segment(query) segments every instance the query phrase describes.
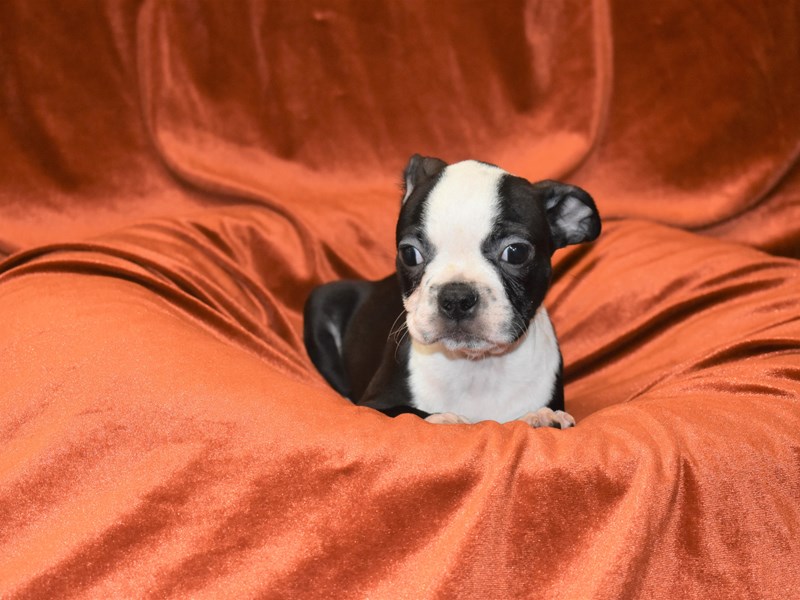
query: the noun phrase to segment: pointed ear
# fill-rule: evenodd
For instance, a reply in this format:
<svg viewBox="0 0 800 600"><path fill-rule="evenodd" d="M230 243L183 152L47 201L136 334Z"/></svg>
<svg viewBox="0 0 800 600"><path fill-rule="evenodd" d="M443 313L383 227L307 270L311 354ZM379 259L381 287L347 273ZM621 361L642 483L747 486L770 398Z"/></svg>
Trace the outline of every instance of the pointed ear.
<svg viewBox="0 0 800 600"><path fill-rule="evenodd" d="M601 229L600 215L592 198L586 191L578 187L554 181L546 180L533 185L544 192L544 201L547 218L556 250L569 245L592 241L599 236Z"/></svg>
<svg viewBox="0 0 800 600"><path fill-rule="evenodd" d="M406 201L413 191L415 187L427 180L439 174L448 164L440 159L432 157L424 157L418 154L414 154L410 159L404 171L404 194L402 204Z"/></svg>

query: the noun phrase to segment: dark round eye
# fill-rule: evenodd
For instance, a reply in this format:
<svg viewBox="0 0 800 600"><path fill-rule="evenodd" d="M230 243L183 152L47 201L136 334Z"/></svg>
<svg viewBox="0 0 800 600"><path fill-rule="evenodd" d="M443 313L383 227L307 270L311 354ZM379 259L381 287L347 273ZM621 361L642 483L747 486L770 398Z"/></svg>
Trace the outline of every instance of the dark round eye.
<svg viewBox="0 0 800 600"><path fill-rule="evenodd" d="M506 246L501 255L500 260L512 265L520 265L526 262L530 258L532 248L527 244L521 243L516 243Z"/></svg>
<svg viewBox="0 0 800 600"><path fill-rule="evenodd" d="M409 267L419 266L423 261L422 255L416 247L409 245L404 245L399 248L399 253L402 263Z"/></svg>

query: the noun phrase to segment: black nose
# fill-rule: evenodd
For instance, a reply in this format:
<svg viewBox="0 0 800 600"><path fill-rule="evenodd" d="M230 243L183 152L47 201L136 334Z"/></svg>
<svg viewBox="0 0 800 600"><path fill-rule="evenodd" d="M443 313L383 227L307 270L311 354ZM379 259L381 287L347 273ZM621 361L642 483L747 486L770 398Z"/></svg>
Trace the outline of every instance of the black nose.
<svg viewBox="0 0 800 600"><path fill-rule="evenodd" d="M438 304L440 313L450 319L457 321L470 317L474 312L477 305L479 297L477 291L469 284L457 282L445 284L440 290L438 294Z"/></svg>

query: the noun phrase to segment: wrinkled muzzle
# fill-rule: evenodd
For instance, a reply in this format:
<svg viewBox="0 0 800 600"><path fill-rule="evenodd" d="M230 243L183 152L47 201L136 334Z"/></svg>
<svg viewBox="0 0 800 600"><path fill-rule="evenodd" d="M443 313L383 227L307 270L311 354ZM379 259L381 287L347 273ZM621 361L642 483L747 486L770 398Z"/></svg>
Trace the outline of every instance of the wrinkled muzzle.
<svg viewBox="0 0 800 600"><path fill-rule="evenodd" d="M489 277L467 279L463 277L438 278L434 275L424 277L420 285L405 301L409 334L417 342L426 345L440 343L450 351L470 354L496 352L516 339L514 333L525 324L514 325L511 307L499 278L493 272L494 280Z"/></svg>

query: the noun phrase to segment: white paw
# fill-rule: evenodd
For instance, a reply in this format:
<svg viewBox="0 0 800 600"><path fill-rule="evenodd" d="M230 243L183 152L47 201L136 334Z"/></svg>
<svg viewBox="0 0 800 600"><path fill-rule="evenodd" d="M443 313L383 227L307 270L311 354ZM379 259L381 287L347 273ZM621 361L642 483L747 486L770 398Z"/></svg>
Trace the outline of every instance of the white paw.
<svg viewBox="0 0 800 600"><path fill-rule="evenodd" d="M468 424L472 422L460 415L450 412L447 413L438 413L432 414L425 418L426 422L438 424Z"/></svg>
<svg viewBox="0 0 800 600"><path fill-rule="evenodd" d="M536 411L528 412L517 420L522 421L535 428L544 427L551 427L565 429L575 426L575 419L569 414L563 411L554 411L545 407Z"/></svg>

